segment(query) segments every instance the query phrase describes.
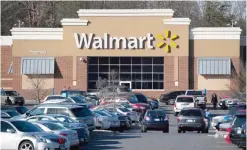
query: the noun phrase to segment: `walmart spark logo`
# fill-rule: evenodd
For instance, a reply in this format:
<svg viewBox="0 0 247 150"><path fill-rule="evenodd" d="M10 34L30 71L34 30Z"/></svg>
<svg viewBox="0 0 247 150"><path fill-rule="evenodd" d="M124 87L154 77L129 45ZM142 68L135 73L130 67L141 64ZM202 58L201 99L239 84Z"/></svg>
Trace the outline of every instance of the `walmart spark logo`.
<svg viewBox="0 0 247 150"><path fill-rule="evenodd" d="M170 53L171 51L171 47L176 48L180 47L175 43L175 40L179 38L179 36L175 34L176 35L171 36L171 32L168 30L166 30L165 33L167 34L165 34L166 36L165 37L160 34L157 35L157 38L162 40L162 42L156 45L160 48L166 47L165 48L165 52Z"/></svg>

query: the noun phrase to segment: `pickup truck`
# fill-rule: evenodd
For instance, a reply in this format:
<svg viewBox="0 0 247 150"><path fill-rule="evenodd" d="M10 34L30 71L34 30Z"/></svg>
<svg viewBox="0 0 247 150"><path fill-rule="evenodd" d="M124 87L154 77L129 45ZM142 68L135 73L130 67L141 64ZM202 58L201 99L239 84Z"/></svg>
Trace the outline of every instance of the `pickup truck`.
<svg viewBox="0 0 247 150"><path fill-rule="evenodd" d="M206 104L207 100L206 96L204 95L202 91L198 90L187 90L185 93L185 95L192 96L194 96L196 100L196 106L201 108L204 109L206 108Z"/></svg>

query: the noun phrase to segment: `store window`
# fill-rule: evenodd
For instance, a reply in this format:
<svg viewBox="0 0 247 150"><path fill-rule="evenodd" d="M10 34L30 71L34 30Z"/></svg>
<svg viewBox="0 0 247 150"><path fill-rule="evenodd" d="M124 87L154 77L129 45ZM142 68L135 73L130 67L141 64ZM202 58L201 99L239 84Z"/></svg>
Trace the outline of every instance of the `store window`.
<svg viewBox="0 0 247 150"><path fill-rule="evenodd" d="M121 81L127 82L126 81L132 82L131 83L132 89L149 89L151 90L164 89L164 57L88 57L88 90L90 91L94 91L97 89L96 85L98 79L104 79L108 82L113 82L110 78L110 71L114 70L117 74L115 78L114 77L114 83L121 83Z"/></svg>

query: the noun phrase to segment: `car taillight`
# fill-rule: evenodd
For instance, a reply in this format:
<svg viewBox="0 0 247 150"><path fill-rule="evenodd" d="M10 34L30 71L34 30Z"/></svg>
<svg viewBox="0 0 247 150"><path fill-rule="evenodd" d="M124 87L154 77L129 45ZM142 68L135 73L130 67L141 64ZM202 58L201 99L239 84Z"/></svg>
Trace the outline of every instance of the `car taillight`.
<svg viewBox="0 0 247 150"><path fill-rule="evenodd" d="M62 133L59 134L63 136L68 136L68 134Z"/></svg>
<svg viewBox="0 0 247 150"><path fill-rule="evenodd" d="M229 132L229 134L232 130L232 128L227 128L227 132Z"/></svg>
<svg viewBox="0 0 247 150"><path fill-rule="evenodd" d="M150 117L146 116L146 120L149 121L150 119Z"/></svg>
<svg viewBox="0 0 247 150"><path fill-rule="evenodd" d="M62 138L58 138L58 143L60 144L64 144L66 141L66 139Z"/></svg>

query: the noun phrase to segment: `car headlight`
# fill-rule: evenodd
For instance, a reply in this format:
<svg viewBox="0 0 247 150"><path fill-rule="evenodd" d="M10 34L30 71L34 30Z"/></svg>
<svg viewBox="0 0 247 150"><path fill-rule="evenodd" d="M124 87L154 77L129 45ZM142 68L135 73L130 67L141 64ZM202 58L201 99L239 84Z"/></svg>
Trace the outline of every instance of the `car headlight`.
<svg viewBox="0 0 247 150"><path fill-rule="evenodd" d="M48 143L49 143L49 139L43 138L45 137L36 136L35 137L39 142Z"/></svg>

